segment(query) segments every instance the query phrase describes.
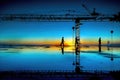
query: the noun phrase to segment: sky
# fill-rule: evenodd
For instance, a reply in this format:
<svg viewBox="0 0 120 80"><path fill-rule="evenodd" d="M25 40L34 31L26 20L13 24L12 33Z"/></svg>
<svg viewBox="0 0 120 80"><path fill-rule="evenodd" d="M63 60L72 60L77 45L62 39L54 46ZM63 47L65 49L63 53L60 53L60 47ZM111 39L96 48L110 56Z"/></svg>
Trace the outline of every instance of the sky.
<svg viewBox="0 0 120 80"><path fill-rule="evenodd" d="M101 14L108 15L112 15L117 13L120 12L120 4L119 0L43 0L45 1L41 0L17 0L1 0L0 3L0 14L56 14L54 15L61 14L72 14L89 15L89 14L82 6L82 4L85 4L90 11L91 13L93 10L93 8L96 8L96 11ZM70 22L39 22L25 21L27 22L19 21L0 21L0 43L7 43L26 44L58 44L61 42L61 38L64 37L66 43L68 44L72 44L72 38L73 36L72 27L75 26L75 22L74 21ZM103 45L104 44L106 44L108 40L110 41L111 39L111 35L110 31L112 30L114 31L113 36L113 42L116 44L120 44L120 23L116 22L98 22L92 21L94 22L90 22L86 21L88 22L81 22L82 24L80 27L80 39L82 44L98 44L98 38L101 37Z"/></svg>

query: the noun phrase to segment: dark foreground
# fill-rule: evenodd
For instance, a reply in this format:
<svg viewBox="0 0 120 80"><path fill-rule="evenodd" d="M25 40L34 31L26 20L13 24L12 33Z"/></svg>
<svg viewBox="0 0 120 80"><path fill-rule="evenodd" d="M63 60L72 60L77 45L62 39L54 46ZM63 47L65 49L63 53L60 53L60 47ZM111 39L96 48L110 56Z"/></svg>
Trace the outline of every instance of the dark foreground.
<svg viewBox="0 0 120 80"><path fill-rule="evenodd" d="M9 71L3 71L5 72L0 72L0 80L120 80L120 71L115 71L107 73L99 72L89 73L91 72L83 72L77 73L73 71L72 73L72 71L70 72L64 71L66 72L56 71L58 72L54 71L11 71L7 72Z"/></svg>

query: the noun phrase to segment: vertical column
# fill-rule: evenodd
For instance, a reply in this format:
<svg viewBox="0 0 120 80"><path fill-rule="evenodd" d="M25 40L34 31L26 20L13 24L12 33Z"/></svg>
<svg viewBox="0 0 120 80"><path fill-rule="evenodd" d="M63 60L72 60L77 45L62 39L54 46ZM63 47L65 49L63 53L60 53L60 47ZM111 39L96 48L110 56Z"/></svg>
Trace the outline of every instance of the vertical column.
<svg viewBox="0 0 120 80"><path fill-rule="evenodd" d="M110 33L111 31L111 53L112 51L111 56L111 61L115 60L113 58L113 32L115 31L111 30Z"/></svg>
<svg viewBox="0 0 120 80"><path fill-rule="evenodd" d="M75 50L76 58L75 69L76 73L79 73L80 71L80 20L78 19L76 19L75 24Z"/></svg>
<svg viewBox="0 0 120 80"><path fill-rule="evenodd" d="M99 52L101 52L101 36L99 39Z"/></svg>

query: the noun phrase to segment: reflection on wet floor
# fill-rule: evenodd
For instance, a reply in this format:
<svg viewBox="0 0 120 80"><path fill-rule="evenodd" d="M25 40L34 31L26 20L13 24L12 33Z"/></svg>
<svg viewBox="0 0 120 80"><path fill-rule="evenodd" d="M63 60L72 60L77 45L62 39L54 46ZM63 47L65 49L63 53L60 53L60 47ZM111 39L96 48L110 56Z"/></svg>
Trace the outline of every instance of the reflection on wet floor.
<svg viewBox="0 0 120 80"><path fill-rule="evenodd" d="M20 47L4 48L0 48L0 63L2 66L1 65L0 70L6 70L6 68L8 68L7 70L13 70L15 69L20 70L24 68L25 69L34 69L47 70L60 69L58 70L66 69L73 70L74 68L75 67L71 64L73 63L75 59L74 48L72 46L66 47L64 47L64 55L62 55L61 48L62 47L56 46L34 46L30 47L22 46L18 46ZM107 47L103 47L101 48L101 52L98 51L98 47L94 46L91 46L87 47L85 46L80 48L80 58L81 66L83 66L83 70L116 70L120 70L119 64L120 60L120 47L113 47L113 53L111 53L111 46L109 50L108 51ZM111 59L113 59L112 62L113 65L111 69L110 65L111 67ZM7 64L9 67L9 68L6 66ZM48 68L47 66L49 66L49 69ZM57 64L57 69L56 67Z"/></svg>

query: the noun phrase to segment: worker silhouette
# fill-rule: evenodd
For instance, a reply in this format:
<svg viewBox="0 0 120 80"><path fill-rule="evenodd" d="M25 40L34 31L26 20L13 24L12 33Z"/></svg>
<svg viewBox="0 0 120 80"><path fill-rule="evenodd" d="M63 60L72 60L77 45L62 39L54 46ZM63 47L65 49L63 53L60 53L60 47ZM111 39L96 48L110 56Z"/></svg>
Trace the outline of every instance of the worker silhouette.
<svg viewBox="0 0 120 80"><path fill-rule="evenodd" d="M61 44L60 43L62 54L64 54L64 37L62 37Z"/></svg>
<svg viewBox="0 0 120 80"><path fill-rule="evenodd" d="M63 47L64 47L64 38L63 36L61 42L60 46Z"/></svg>

